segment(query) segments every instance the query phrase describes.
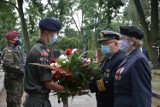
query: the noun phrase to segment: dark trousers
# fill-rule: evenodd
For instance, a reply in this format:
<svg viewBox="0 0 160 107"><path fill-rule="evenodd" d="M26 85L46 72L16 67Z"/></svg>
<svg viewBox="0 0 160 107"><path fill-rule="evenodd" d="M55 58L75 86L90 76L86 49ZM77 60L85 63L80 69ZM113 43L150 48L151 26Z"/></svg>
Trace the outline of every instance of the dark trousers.
<svg viewBox="0 0 160 107"><path fill-rule="evenodd" d="M47 94L48 95L36 94L28 94L26 97L26 99L24 103L23 104L24 107L51 107L51 105L49 99L49 95Z"/></svg>
<svg viewBox="0 0 160 107"><path fill-rule="evenodd" d="M112 93L111 92L109 93L105 91L103 92L98 92L96 93L97 107L114 107L114 98Z"/></svg>

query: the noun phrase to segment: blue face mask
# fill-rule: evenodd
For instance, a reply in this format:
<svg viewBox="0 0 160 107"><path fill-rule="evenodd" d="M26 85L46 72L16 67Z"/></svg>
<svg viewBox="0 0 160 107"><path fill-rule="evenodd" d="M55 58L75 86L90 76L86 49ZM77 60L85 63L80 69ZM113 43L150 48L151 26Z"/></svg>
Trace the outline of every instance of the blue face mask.
<svg viewBox="0 0 160 107"><path fill-rule="evenodd" d="M58 35L56 34L55 33L53 37L49 39L49 43L52 44L56 42L58 38Z"/></svg>
<svg viewBox="0 0 160 107"><path fill-rule="evenodd" d="M128 46L127 40L119 40L120 49L125 52L127 52L128 48L129 50L129 44Z"/></svg>
<svg viewBox="0 0 160 107"><path fill-rule="evenodd" d="M22 45L22 41L21 40L17 40L14 45L15 47L19 45Z"/></svg>
<svg viewBox="0 0 160 107"><path fill-rule="evenodd" d="M110 52L109 47L105 45L101 45L101 50L102 54L106 56L110 54Z"/></svg>

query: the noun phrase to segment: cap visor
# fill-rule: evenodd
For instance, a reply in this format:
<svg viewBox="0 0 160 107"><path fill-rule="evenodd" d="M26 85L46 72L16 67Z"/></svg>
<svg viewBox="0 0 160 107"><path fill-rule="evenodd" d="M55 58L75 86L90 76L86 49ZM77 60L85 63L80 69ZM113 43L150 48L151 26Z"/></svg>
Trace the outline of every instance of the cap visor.
<svg viewBox="0 0 160 107"><path fill-rule="evenodd" d="M104 39L99 39L97 42L97 43L101 43L103 41L107 41L111 39L109 38L102 38Z"/></svg>

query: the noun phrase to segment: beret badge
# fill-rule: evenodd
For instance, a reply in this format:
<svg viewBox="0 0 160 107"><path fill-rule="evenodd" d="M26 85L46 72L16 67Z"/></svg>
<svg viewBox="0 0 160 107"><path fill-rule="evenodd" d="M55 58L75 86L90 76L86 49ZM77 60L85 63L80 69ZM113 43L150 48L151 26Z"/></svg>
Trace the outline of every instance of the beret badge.
<svg viewBox="0 0 160 107"><path fill-rule="evenodd" d="M104 37L104 33L102 32L100 32L100 36L103 37Z"/></svg>

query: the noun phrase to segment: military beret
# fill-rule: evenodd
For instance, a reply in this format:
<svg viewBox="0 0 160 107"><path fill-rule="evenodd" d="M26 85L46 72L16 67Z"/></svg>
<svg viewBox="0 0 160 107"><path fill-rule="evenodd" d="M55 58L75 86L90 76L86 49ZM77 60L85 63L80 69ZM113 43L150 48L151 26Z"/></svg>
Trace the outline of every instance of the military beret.
<svg viewBox="0 0 160 107"><path fill-rule="evenodd" d="M101 39L98 40L98 43L101 43L103 41L113 39L119 40L119 36L120 38L119 33L111 31L103 30L105 31L101 31L100 33Z"/></svg>
<svg viewBox="0 0 160 107"><path fill-rule="evenodd" d="M40 20L39 24L39 28L42 30L48 30L55 31L59 31L61 29L62 25L60 21L55 19L49 18L43 18L45 19Z"/></svg>
<svg viewBox="0 0 160 107"><path fill-rule="evenodd" d="M137 27L133 26L120 26L120 34L127 35L125 36L131 37L135 37L135 38L140 40L144 37L143 36L142 30L141 32Z"/></svg>
<svg viewBox="0 0 160 107"><path fill-rule="evenodd" d="M12 32L7 32L9 33L5 34L5 38L8 40L11 40L15 38L16 37L18 37L18 33L15 31L10 31Z"/></svg>

